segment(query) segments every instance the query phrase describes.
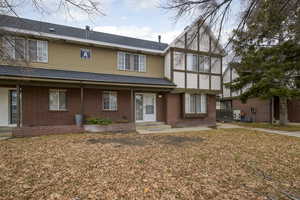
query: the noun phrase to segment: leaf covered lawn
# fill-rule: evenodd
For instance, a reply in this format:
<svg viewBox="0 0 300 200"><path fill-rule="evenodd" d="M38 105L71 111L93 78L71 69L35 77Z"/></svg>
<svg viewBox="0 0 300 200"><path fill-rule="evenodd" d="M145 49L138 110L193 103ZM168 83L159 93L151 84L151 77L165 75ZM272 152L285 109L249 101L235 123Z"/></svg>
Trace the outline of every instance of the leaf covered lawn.
<svg viewBox="0 0 300 200"><path fill-rule="evenodd" d="M226 129L200 132L153 135L121 134L117 135L109 134L105 135L89 134L65 135L17 139L0 141L0 200L7 200L46 199L53 200L122 199L223 199L287 199L300 196L300 139L298 138L275 135L241 129Z"/></svg>

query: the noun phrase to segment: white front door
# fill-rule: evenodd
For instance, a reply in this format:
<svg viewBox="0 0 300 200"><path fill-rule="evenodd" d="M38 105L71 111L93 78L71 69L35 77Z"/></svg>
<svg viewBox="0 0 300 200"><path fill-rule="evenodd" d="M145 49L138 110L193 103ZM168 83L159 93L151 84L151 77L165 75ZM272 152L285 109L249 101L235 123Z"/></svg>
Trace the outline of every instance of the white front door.
<svg viewBox="0 0 300 200"><path fill-rule="evenodd" d="M139 122L151 122L156 121L156 95L151 93L137 93L135 97L136 118L136 121Z"/></svg>

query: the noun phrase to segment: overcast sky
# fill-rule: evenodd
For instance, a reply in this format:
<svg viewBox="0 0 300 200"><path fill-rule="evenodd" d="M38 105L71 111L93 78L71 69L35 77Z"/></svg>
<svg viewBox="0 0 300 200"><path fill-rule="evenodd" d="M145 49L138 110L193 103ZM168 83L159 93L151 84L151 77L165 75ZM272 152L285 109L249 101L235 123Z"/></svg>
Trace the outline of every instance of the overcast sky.
<svg viewBox="0 0 300 200"><path fill-rule="evenodd" d="M18 14L22 17L38 20L84 28L88 24L93 30L110 33L150 40L157 41L158 35L162 35L162 42L169 43L178 35L183 31L184 27L192 22L191 17L183 19L176 23L174 19L174 14L161 8L158 0L98 0L102 2L102 10L105 14L105 16L92 16L90 19L89 16L77 9L74 8L70 11L72 18L62 10L56 11L57 6L55 2L58 2L55 0L47 0L45 4L49 12L42 14L35 9L33 9L33 6L28 4L19 5Z"/></svg>

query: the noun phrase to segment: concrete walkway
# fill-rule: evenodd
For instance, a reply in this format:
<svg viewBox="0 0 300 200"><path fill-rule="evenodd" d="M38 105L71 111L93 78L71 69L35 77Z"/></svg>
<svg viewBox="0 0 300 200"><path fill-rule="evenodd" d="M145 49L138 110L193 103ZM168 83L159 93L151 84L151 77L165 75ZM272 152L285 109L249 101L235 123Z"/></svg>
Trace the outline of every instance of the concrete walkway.
<svg viewBox="0 0 300 200"><path fill-rule="evenodd" d="M284 135L288 136L299 137L300 139L300 131L295 132L287 131L283 131L275 130L260 128L255 128L247 127L231 124L221 123L217 123L218 130L219 129L225 129L229 128L227 129L234 128L241 128L251 130L261 131L264 132L274 134Z"/></svg>
<svg viewBox="0 0 300 200"><path fill-rule="evenodd" d="M195 127L179 128L172 128L160 130L138 130L136 131L140 134L147 134L164 133L174 133L183 132L187 132L202 131L211 130L211 128L207 127L203 127L204 126L200 127Z"/></svg>

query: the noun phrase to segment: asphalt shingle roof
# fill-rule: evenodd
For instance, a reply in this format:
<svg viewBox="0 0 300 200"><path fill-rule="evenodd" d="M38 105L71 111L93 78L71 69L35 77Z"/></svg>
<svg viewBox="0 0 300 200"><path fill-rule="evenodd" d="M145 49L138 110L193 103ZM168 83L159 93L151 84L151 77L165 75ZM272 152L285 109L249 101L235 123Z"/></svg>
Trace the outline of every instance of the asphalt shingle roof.
<svg viewBox="0 0 300 200"><path fill-rule="evenodd" d="M71 71L61 70L48 69L38 68L24 67L16 66L0 65L0 76L8 76L19 77L34 78L68 80L84 81L99 82L108 83L135 84L165 86L175 86L173 83L165 79L161 78L140 77L134 76L119 75L109 74L94 73L86 72Z"/></svg>
<svg viewBox="0 0 300 200"><path fill-rule="evenodd" d="M30 31L34 31L43 33L47 33L54 34L60 36L64 36L77 38L82 39L87 39L100 42L105 42L114 44L119 45L125 45L138 48L146 48L144 49L163 51L168 47L168 44L145 40L128 37L117 35L100 32L93 31L89 31L88 38L87 37L86 30L78 28L67 26L55 24L38 21L28 19L20 18L4 15L0 15L0 26L6 26L6 27L22 29ZM54 31L50 31L50 29L54 29Z"/></svg>

